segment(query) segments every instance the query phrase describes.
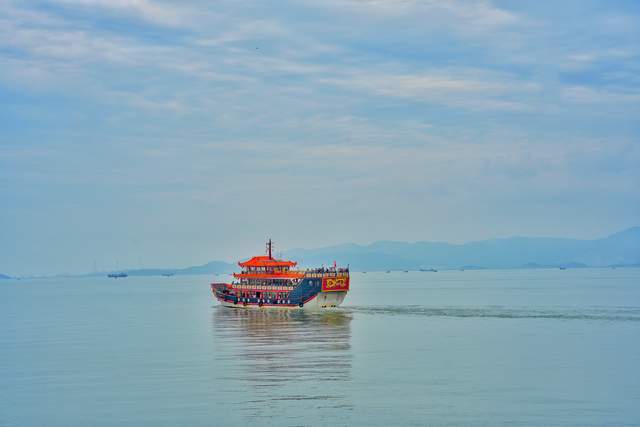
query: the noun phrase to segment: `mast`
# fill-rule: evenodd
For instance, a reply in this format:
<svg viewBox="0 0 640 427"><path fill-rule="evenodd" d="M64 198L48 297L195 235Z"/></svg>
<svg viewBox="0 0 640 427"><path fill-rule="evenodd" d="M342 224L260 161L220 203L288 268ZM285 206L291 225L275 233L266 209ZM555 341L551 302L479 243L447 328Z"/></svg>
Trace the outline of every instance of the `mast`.
<svg viewBox="0 0 640 427"><path fill-rule="evenodd" d="M269 259L272 259L272 242L270 238L267 243L267 251Z"/></svg>

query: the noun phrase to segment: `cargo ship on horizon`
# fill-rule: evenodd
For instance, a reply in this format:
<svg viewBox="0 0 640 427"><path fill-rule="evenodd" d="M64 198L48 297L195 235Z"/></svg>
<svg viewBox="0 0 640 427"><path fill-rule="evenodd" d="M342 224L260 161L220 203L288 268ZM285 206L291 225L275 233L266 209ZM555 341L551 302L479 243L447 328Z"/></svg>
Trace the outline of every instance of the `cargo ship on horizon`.
<svg viewBox="0 0 640 427"><path fill-rule="evenodd" d="M107 277L112 278L124 278L128 277L128 274L125 272L112 272L107 275Z"/></svg>
<svg viewBox="0 0 640 427"><path fill-rule="evenodd" d="M214 296L223 306L238 308L273 308L318 310L335 308L344 301L350 285L349 268L340 268L335 264L328 268L323 267L314 269L294 270L298 262L286 260L277 259L272 256L272 243L270 238L267 243L266 255L255 256L246 261L237 263L242 269L240 273L233 273L235 280L230 283L211 283L211 290Z"/></svg>

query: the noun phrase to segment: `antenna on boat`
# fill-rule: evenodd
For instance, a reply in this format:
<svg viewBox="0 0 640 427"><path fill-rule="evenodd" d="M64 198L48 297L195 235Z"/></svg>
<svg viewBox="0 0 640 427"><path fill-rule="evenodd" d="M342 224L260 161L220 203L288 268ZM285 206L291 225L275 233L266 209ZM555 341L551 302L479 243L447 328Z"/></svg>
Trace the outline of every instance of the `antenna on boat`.
<svg viewBox="0 0 640 427"><path fill-rule="evenodd" d="M269 259L272 259L272 242L270 238L267 243L267 251Z"/></svg>

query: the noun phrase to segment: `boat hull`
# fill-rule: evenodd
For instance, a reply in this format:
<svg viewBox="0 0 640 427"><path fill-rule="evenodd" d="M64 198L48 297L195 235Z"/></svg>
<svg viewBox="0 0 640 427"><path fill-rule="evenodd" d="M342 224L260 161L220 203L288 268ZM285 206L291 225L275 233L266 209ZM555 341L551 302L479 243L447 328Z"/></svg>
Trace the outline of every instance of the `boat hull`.
<svg viewBox="0 0 640 427"><path fill-rule="evenodd" d="M349 277L345 275L338 276L334 273L316 272L311 272L297 283L286 295L285 299L273 298L273 289L268 286L261 286L247 290L246 285L238 284L212 283L211 288L213 295L222 305L237 308L322 310L338 307L344 300L349 289ZM271 294L271 299L264 293Z"/></svg>
<svg viewBox="0 0 640 427"><path fill-rule="evenodd" d="M282 301L278 300L273 302L269 301L257 301L247 298L231 299L215 296L222 306L239 309L250 309L265 310L269 309L286 310L302 310L315 311L335 309L343 302L347 294L346 290L345 292L321 292L303 302L293 303L289 300Z"/></svg>

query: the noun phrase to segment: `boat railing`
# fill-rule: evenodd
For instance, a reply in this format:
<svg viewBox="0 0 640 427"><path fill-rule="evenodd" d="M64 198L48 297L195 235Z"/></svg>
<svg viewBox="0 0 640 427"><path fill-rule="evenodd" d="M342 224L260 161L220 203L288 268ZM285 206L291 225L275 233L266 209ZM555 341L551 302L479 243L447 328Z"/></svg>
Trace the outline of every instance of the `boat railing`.
<svg viewBox="0 0 640 427"><path fill-rule="evenodd" d="M336 270L328 269L309 269L304 271L306 277L318 278L329 277L349 277L349 269L340 269Z"/></svg>

